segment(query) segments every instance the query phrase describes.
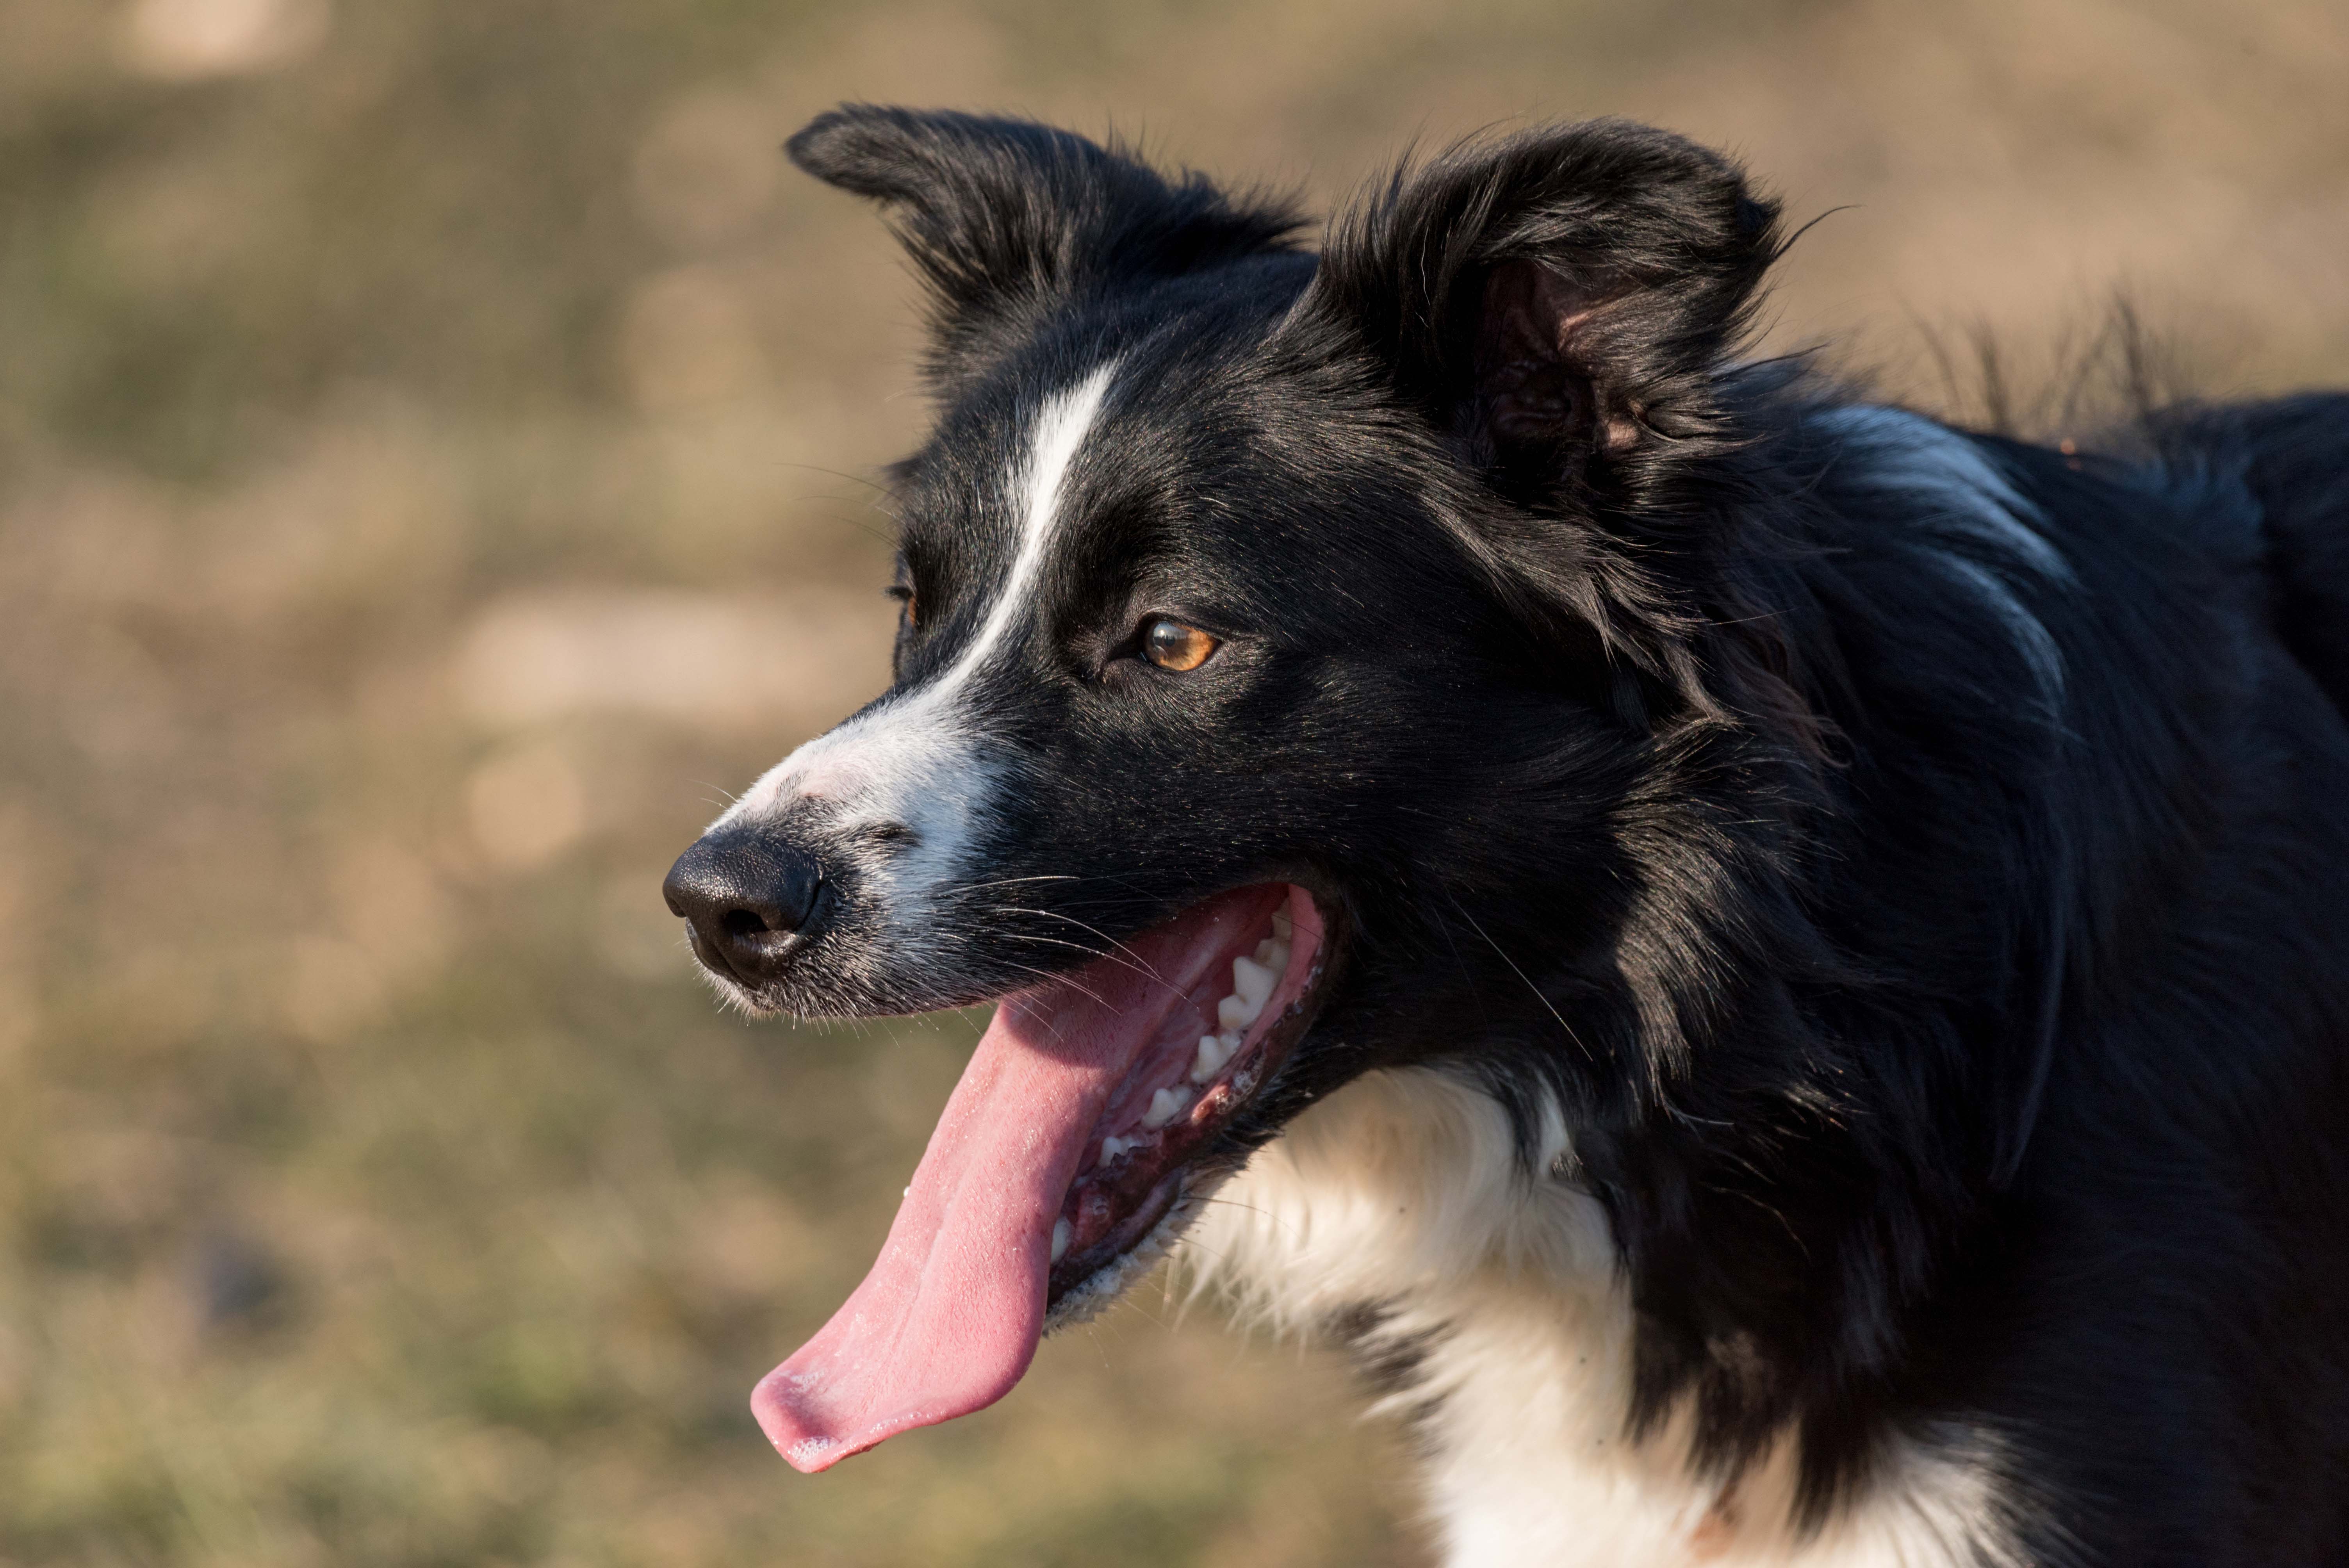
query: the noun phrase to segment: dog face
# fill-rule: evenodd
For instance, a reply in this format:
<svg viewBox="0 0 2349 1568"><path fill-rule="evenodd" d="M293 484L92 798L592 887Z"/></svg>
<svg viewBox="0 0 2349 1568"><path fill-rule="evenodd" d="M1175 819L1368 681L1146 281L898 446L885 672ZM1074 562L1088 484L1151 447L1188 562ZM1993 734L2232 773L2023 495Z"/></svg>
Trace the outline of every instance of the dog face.
<svg viewBox="0 0 2349 1568"><path fill-rule="evenodd" d="M1621 917L1635 798L1653 766L1652 723L1692 700L1674 617L1701 613L1702 524L1678 487L1721 435L1711 376L1772 247L1773 215L1721 160L1661 133L1602 124L1458 152L1369 203L1314 258L1289 248L1290 215L1160 177L1081 139L1026 124L854 108L822 119L792 143L803 168L889 204L935 300L936 430L895 475L902 616L890 691L763 777L677 865L666 891L720 992L750 1009L833 1017L1003 1001L916 1178L883 1261L839 1318L761 1388L761 1419L803 1469L995 1398L1021 1373L1046 1317L1104 1298L1155 1252L1213 1183L1306 1103L1369 1067L1440 1053L1475 1035L1555 1037L1561 1020L1509 954L1599 942Z"/></svg>
<svg viewBox="0 0 2349 1568"><path fill-rule="evenodd" d="M1253 882L1295 882L1341 909L1352 886L1392 873L1349 848L1393 842L1395 807L1424 794L1465 745L1458 711L1433 703L1490 621L1468 564L1340 410L1298 418L1312 403L1264 363L1279 302L1277 294L1038 346L968 386L929 444L898 471L900 625L893 688L863 713L786 758L718 822L704 853L714 880L730 856L751 874L802 861L809 912L789 934L696 928L696 947L730 995L753 1008L825 1016L917 1011L992 999L1058 972L1216 892Z"/></svg>

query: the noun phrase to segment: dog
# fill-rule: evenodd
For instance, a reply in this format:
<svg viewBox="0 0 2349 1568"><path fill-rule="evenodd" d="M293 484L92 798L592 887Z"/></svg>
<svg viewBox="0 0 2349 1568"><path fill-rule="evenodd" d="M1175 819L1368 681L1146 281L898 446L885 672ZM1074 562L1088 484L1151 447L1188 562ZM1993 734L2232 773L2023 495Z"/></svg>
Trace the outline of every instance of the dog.
<svg viewBox="0 0 2349 1568"><path fill-rule="evenodd" d="M928 294L935 430L894 472L900 621L889 691L760 779L674 866L664 892L719 993L753 1013L846 1018L1000 1003L946 1109L869 1278L752 1398L772 1443L805 1471L1003 1397L1049 1330L1095 1311L1170 1251L1266 1319L1342 1342L1409 1431L1448 1563L2306 1564L2349 1563L2349 395L2155 408L2060 450L1951 427L1746 346L1759 289L1785 241L1778 207L1732 161L1671 133L1611 119L1483 137L1396 168L1309 242L1295 208L1028 121L847 105L791 139L799 168L885 208Z"/></svg>

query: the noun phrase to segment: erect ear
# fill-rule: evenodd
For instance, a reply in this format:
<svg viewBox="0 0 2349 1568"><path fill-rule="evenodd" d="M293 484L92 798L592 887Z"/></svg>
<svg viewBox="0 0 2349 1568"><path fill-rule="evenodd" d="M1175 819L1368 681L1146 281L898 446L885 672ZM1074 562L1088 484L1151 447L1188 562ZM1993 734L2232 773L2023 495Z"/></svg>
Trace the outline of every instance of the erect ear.
<svg viewBox="0 0 2349 1568"><path fill-rule="evenodd" d="M1776 203L1751 193L1735 164L1676 135L1624 121L1599 120L1458 145L1422 168L1405 168L1335 224L1306 305L1344 324L1388 366L1399 396L1457 435L1502 487L1528 500L1582 484L1630 500L1651 499L1678 466L1718 449L1727 433L1713 390L1717 366L1744 333L1758 282L1779 249Z"/></svg>
<svg viewBox="0 0 2349 1568"><path fill-rule="evenodd" d="M791 139L785 149L797 166L826 182L882 202L934 298L934 374L948 381L1008 341L1043 310L1107 278L1142 279L1173 276L1267 252L1287 251L1302 221L1288 204L1258 197L1236 201L1194 173L1171 181L1123 151L1032 121L847 104L815 119Z"/></svg>

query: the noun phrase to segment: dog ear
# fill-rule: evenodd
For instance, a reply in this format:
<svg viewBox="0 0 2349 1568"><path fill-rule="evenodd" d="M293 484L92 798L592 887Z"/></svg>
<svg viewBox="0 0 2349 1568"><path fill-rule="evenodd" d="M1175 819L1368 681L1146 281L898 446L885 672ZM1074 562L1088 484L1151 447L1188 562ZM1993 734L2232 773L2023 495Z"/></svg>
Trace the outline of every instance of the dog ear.
<svg viewBox="0 0 2349 1568"><path fill-rule="evenodd" d="M1308 304L1344 323L1387 366L1400 396L1456 435L1501 487L1528 500L1583 484L1630 500L1651 497L1679 465L1720 449L1728 432L1713 393L1716 369L1745 329L1759 281L1779 250L1776 203L1753 193L1733 162L1673 134L1619 120L1597 120L1459 145L1421 168L1402 167L1384 187L1334 224Z"/></svg>
<svg viewBox="0 0 2349 1568"><path fill-rule="evenodd" d="M1235 201L1195 173L1171 181L1124 152L1032 121L865 105L845 105L813 120L785 144L790 159L818 180L881 202L932 295L935 341L931 371L946 382L1009 343L1042 311L1105 279L1170 277L1260 253L1287 251L1302 221L1288 203L1258 197Z"/></svg>

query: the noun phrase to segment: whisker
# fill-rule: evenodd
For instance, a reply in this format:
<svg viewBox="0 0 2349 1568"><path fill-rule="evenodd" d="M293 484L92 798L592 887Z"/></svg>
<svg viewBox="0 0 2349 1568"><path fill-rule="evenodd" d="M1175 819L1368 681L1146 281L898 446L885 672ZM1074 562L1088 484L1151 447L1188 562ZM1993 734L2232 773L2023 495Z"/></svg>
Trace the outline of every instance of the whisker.
<svg viewBox="0 0 2349 1568"><path fill-rule="evenodd" d="M1029 910L1023 912L1061 921L1073 925L1107 943L1133 959L1135 965L1151 978L1164 985L1169 984L1160 975L1126 944L1111 937L1107 934L1071 916L1050 911Z"/></svg>
<svg viewBox="0 0 2349 1568"><path fill-rule="evenodd" d="M1049 936L1006 930L993 934L1005 939L1055 945L1071 949L1095 958L1112 958L1115 955L1080 944Z"/></svg>
<svg viewBox="0 0 2349 1568"><path fill-rule="evenodd" d="M1301 1240L1303 1233L1295 1223L1270 1211L1238 1200L1220 1197L1210 1197L1202 1201L1202 1206L1221 1205L1239 1208L1287 1231L1295 1239Z"/></svg>
<svg viewBox="0 0 2349 1568"><path fill-rule="evenodd" d="M1105 959L1115 959L1143 976L1171 991L1174 989L1158 972L1126 944L1080 921L1053 912L1017 906L988 905L983 907L990 913L1032 915L1062 921L1100 938L1116 949L1116 953L1063 941L1057 943ZM1014 936L1029 941L1053 942L1057 939L999 930L998 934Z"/></svg>
<svg viewBox="0 0 2349 1568"><path fill-rule="evenodd" d="M784 469L796 469L840 479L864 486L884 498L891 494L887 487L863 476L814 464L779 459L769 459L764 466ZM877 502L866 502L878 510L887 510Z"/></svg>
<svg viewBox="0 0 2349 1568"><path fill-rule="evenodd" d="M1106 1008L1110 1005L1095 992L1067 977L1011 961L1006 960L1009 966L1038 976L1042 979L1058 984L1065 985Z"/></svg>
<svg viewBox="0 0 2349 1568"><path fill-rule="evenodd" d="M1460 903L1457 897L1446 889L1446 896L1478 935L1485 939L1543 1004L1568 1037L1589 1059L1596 1060L1596 1056L1580 1038L1551 1002Z"/></svg>

